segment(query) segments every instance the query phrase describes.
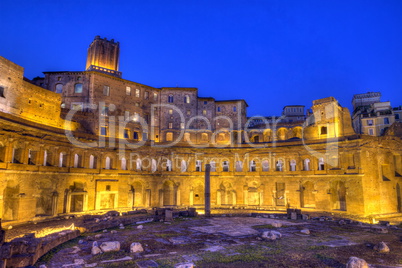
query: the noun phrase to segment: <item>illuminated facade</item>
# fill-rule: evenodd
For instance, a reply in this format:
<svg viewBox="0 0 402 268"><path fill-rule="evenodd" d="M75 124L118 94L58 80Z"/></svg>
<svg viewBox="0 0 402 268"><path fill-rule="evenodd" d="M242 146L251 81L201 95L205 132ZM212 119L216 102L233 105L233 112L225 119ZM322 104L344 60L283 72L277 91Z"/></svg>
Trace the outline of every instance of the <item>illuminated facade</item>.
<svg viewBox="0 0 402 268"><path fill-rule="evenodd" d="M0 57L0 125L0 216L6 224L69 213L86 213L99 210L130 210L138 208L189 206L203 207L204 201L204 164L211 164L211 200L213 208L255 208L284 209L288 207L363 215L398 213L402 210L401 186L402 182L402 156L401 125L396 123L392 126L393 132L381 137L358 135L354 132L349 111L331 97L313 101L312 112L305 118L303 106L285 106L282 121L267 118L247 120L245 100L216 101L212 98L200 98L196 88L155 88L126 80L115 74L96 69L92 59L99 50L91 45L88 58L90 68L82 72L46 72L44 77L31 83L23 78L23 68ZM97 66L118 72L118 57L104 57L112 65ZM118 55L118 42L108 50ZM97 37L94 42L111 42Z"/></svg>

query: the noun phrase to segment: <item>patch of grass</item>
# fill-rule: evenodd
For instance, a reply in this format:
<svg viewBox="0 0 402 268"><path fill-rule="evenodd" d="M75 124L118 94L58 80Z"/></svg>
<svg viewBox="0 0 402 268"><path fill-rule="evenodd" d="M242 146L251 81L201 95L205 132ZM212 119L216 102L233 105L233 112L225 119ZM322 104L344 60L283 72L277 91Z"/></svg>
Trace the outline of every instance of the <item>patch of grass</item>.
<svg viewBox="0 0 402 268"><path fill-rule="evenodd" d="M175 257L177 258L162 259L156 260L160 268L172 268L176 265L175 264L183 262L179 258Z"/></svg>
<svg viewBox="0 0 402 268"><path fill-rule="evenodd" d="M108 268L119 268L123 267L123 268L127 267L128 268L137 267L136 263L134 262L136 261L127 261L125 262L121 262L113 263L103 264L103 267Z"/></svg>
<svg viewBox="0 0 402 268"><path fill-rule="evenodd" d="M355 232L359 231L359 230L352 228L341 227L335 226L330 226L331 229L335 231L346 232Z"/></svg>
<svg viewBox="0 0 402 268"><path fill-rule="evenodd" d="M94 262L98 262L104 260L110 260L119 259L127 256L129 254L126 252L121 250L119 251L106 252L98 254L92 257L90 263Z"/></svg>
<svg viewBox="0 0 402 268"><path fill-rule="evenodd" d="M322 250L327 249L330 247L323 245L319 246L317 245L313 245L315 246L311 246L306 249L309 250L315 250L313 251L318 250Z"/></svg>
<svg viewBox="0 0 402 268"><path fill-rule="evenodd" d="M75 238L64 243L52 249L44 255L38 259L37 264L39 265L48 263L54 256L56 254L60 251L67 248L72 248L72 247L77 245L79 240L83 238L84 237L80 236L76 238Z"/></svg>
<svg viewBox="0 0 402 268"><path fill-rule="evenodd" d="M267 225L260 225L252 226L252 228L257 229L276 229L276 227L274 227L270 224L265 224Z"/></svg>
<svg viewBox="0 0 402 268"><path fill-rule="evenodd" d="M155 233L154 235L161 238L172 237L178 236L182 235L182 234L174 232L164 232L162 233Z"/></svg>
<svg viewBox="0 0 402 268"><path fill-rule="evenodd" d="M278 254L279 250L267 250L266 248L259 246L245 246L247 245L238 247L232 249L239 254L233 254L229 255L219 252L207 252L201 255L202 260L196 262L197 266L207 267L212 264L216 265L217 264L243 264L259 262L265 262L269 260L269 255L274 254Z"/></svg>

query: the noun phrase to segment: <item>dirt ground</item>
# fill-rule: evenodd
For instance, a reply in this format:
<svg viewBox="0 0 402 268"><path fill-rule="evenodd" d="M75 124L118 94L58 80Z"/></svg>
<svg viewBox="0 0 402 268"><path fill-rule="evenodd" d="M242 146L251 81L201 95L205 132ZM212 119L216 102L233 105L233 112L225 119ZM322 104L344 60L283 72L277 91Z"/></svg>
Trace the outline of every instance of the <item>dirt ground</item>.
<svg viewBox="0 0 402 268"><path fill-rule="evenodd" d="M217 217L209 218L199 217L193 218L179 217L169 224L162 222L144 223L142 229L137 228L139 224L126 225L123 229L117 228L95 233L87 233L56 248L41 258L37 263L37 267L44 263L48 268L71 267L141 267L174 267L176 263L191 262L199 267L344 267L350 256L362 258L375 267L402 267L402 229L395 226L382 226L382 230L372 228L380 226L353 222L342 225L337 221L297 220L272 219L268 217ZM92 245L95 240L99 243L110 241L119 241L121 246L120 251L103 253L96 255L91 254ZM262 232L271 230L279 231L282 235L281 239L274 241L261 240ZM372 249L378 242L385 242L391 250L387 253L380 253ZM141 243L145 251L140 253L130 253L130 245L133 241ZM307 235L301 233L301 229L309 229L311 234ZM279 222L283 227L272 227ZM115 261L125 257L130 257L123 261ZM78 259L85 264L78 264Z"/></svg>

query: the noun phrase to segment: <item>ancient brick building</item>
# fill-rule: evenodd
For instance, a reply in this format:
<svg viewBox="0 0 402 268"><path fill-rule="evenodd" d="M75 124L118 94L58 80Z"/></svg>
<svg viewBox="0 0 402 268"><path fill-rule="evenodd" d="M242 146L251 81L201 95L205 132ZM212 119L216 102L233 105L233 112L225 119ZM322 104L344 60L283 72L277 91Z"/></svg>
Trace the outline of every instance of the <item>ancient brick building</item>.
<svg viewBox="0 0 402 268"><path fill-rule="evenodd" d="M401 186L402 182L402 147L400 123L395 123L389 133L380 137L355 134L349 112L332 97L312 101L312 112L305 116L303 106L285 106L283 120L268 118L247 120L245 100L218 101L212 98L199 97L197 88L155 88L123 79L118 69L119 55L118 43L96 37L88 52L87 70L80 72L46 72L45 77L31 81L23 78L23 68L0 57L0 214L5 224L68 213L86 213L103 209L128 210L161 206L204 206L204 164L211 164L211 197L212 207L283 209L287 207L363 215L398 213L402 210Z"/></svg>

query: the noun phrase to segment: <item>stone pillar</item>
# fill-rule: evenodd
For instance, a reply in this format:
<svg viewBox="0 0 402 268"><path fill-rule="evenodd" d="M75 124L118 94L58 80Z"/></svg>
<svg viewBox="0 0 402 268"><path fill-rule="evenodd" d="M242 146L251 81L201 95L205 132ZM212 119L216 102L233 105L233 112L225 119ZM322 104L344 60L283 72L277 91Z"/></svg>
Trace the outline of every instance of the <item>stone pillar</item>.
<svg viewBox="0 0 402 268"><path fill-rule="evenodd" d="M132 189L128 191L128 196L127 205L131 210L134 206L134 201L133 203L134 196L134 192Z"/></svg>
<svg viewBox="0 0 402 268"><path fill-rule="evenodd" d="M145 192L145 207L150 207L151 205L151 189L146 189Z"/></svg>
<svg viewBox="0 0 402 268"><path fill-rule="evenodd" d="M192 188L190 191L189 201L189 205L192 206L193 206L194 202L194 193Z"/></svg>
<svg viewBox="0 0 402 268"><path fill-rule="evenodd" d="M246 187L244 187L243 192L243 204L247 206L248 204L248 188Z"/></svg>
<svg viewBox="0 0 402 268"><path fill-rule="evenodd" d="M164 193L162 189L159 189L159 206L162 207L163 207L164 203L163 205L164 196Z"/></svg>
<svg viewBox="0 0 402 268"><path fill-rule="evenodd" d="M56 191L52 193L52 216L57 216L58 212L58 192Z"/></svg>
<svg viewBox="0 0 402 268"><path fill-rule="evenodd" d="M217 206L221 206L222 202L222 194L221 190L218 190L217 193L217 197L216 204Z"/></svg>
<svg viewBox="0 0 402 268"><path fill-rule="evenodd" d="M206 217L210 217L211 215L211 201L210 180L210 171L211 167L210 164L206 164L205 167L205 215Z"/></svg>

